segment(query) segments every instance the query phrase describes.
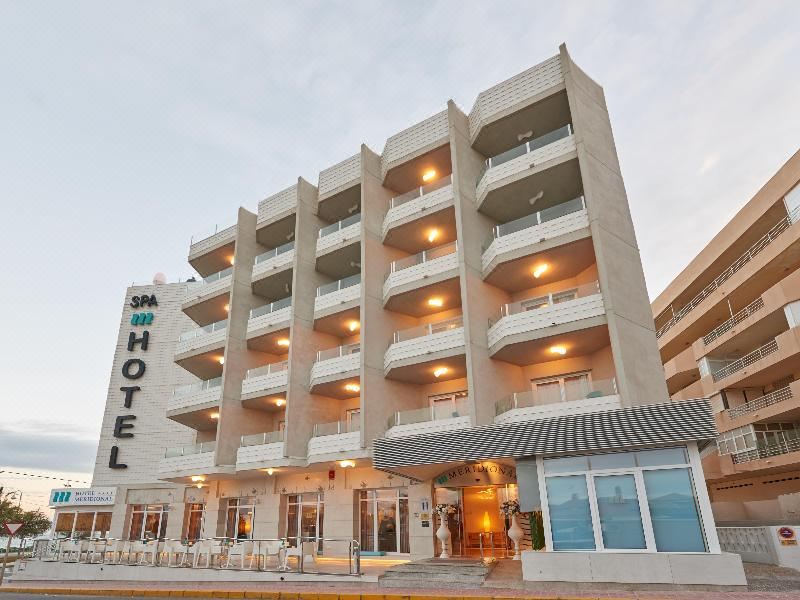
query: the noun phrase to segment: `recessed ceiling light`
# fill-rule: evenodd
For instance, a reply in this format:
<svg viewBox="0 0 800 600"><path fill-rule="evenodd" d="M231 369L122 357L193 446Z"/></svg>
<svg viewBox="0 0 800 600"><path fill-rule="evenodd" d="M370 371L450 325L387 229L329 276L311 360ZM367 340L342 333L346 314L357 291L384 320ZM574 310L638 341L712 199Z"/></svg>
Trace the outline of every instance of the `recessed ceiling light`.
<svg viewBox="0 0 800 600"><path fill-rule="evenodd" d="M230 306L229 304L225 304L224 306L224 310L227 312L231 311L230 310Z"/></svg>
<svg viewBox="0 0 800 600"><path fill-rule="evenodd" d="M285 399L279 398L275 400L275 405L279 407L280 407L284 406L286 402Z"/></svg>
<svg viewBox="0 0 800 600"><path fill-rule="evenodd" d="M436 176L437 174L436 170L431 168L432 169L427 169L423 174L421 179L425 182L429 182L433 180Z"/></svg>
<svg viewBox="0 0 800 600"><path fill-rule="evenodd" d="M274 469L272 468L268 468L264 471L270 476L273 475L274 471Z"/></svg>
<svg viewBox="0 0 800 600"><path fill-rule="evenodd" d="M436 228L433 228L428 231L427 240L432 243L433 242L438 238L440 234L440 230Z"/></svg>
<svg viewBox="0 0 800 600"><path fill-rule="evenodd" d="M548 263L543 263L534 268L533 273L534 278L538 278L542 276L544 273L548 271L549 267Z"/></svg>
<svg viewBox="0 0 800 600"><path fill-rule="evenodd" d="M218 420L220 415L219 416L219 412L213 412L208 416L213 420Z"/></svg>
<svg viewBox="0 0 800 600"><path fill-rule="evenodd" d="M235 259L234 255L229 257L230 263L232 265L234 265Z"/></svg>
<svg viewBox="0 0 800 600"><path fill-rule="evenodd" d="M349 331L354 332L360 328L360 322L357 320L349 320L347 323L347 329L349 329Z"/></svg>
<svg viewBox="0 0 800 600"><path fill-rule="evenodd" d="M352 392L360 392L360 384L356 383L349 383L344 386L345 390Z"/></svg>
<svg viewBox="0 0 800 600"><path fill-rule="evenodd" d="M438 378L448 373L449 369L446 367L437 367L433 372L434 376Z"/></svg>
<svg viewBox="0 0 800 600"><path fill-rule="evenodd" d="M224 356L221 356L217 358L217 359L220 365L224 365L225 360Z"/></svg>
<svg viewBox="0 0 800 600"><path fill-rule="evenodd" d="M549 351L554 354L565 355L567 351L567 349L562 345L558 345L550 347Z"/></svg>
<svg viewBox="0 0 800 600"><path fill-rule="evenodd" d="M287 338L281 338L276 341L276 345L283 347L289 347L290 345L290 340Z"/></svg>
<svg viewBox="0 0 800 600"><path fill-rule="evenodd" d="M430 297L427 302L429 306L436 307L442 307L444 303L444 299L441 297Z"/></svg>
<svg viewBox="0 0 800 600"><path fill-rule="evenodd" d="M339 466L342 468L351 468L355 466L355 462L351 460L343 460L339 461Z"/></svg>
<svg viewBox="0 0 800 600"><path fill-rule="evenodd" d="M194 475L196 476L191 476L191 481L196 483L197 482L201 482L205 480L205 476L199 475Z"/></svg>

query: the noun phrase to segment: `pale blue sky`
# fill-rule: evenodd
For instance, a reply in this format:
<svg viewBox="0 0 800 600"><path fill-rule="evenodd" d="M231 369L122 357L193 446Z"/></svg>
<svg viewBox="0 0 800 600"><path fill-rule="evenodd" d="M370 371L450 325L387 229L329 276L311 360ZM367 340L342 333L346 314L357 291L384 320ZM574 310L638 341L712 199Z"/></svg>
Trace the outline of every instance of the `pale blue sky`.
<svg viewBox="0 0 800 600"><path fill-rule="evenodd" d="M800 2L512 2L494 1L198 2L47 2L3 0L0 4L0 196L3 209L2 255L9 257L2 278L3 329L0 456L17 467L85 472L93 460L125 286L163 271L171 278L191 274L186 258L190 235L233 222L239 204L254 210L259 200L293 183L299 174L316 183L318 171L357 152L362 142L381 152L386 137L438 111L451 99L468 111L479 91L557 53L559 43L566 42L574 59L605 88L651 296L655 295L800 145Z"/></svg>

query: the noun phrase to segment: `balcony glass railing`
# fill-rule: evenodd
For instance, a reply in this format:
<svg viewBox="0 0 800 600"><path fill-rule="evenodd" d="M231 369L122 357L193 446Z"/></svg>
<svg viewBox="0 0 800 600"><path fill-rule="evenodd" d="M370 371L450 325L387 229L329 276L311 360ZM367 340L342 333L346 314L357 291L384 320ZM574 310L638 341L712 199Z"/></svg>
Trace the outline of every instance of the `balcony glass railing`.
<svg viewBox="0 0 800 600"><path fill-rule="evenodd" d="M168 458L206 453L214 451L216 447L216 441L209 441L186 446L167 448L163 457Z"/></svg>
<svg viewBox="0 0 800 600"><path fill-rule="evenodd" d="M215 236L218 234L224 234L235 233L237 225L222 226L215 224L213 228L205 231L201 233L192 235L190 239L190 246L202 242Z"/></svg>
<svg viewBox="0 0 800 600"><path fill-rule="evenodd" d="M225 319L214 323L182 333L179 338L179 341L182 342L194 339L214 332L226 329L228 321L229 320Z"/></svg>
<svg viewBox="0 0 800 600"><path fill-rule="evenodd" d="M544 147L559 140L566 138L572 134L572 126L570 124L536 138L532 139L509 150L490 158L485 161L484 167L478 178L478 183L487 170Z"/></svg>
<svg viewBox="0 0 800 600"><path fill-rule="evenodd" d="M574 300L580 298L593 295L600 293L599 282L597 281L579 285L554 292L544 294L523 300L502 305L500 311L493 317L489 319L489 325L490 327L503 318L512 315L524 312L550 308L556 305Z"/></svg>
<svg viewBox="0 0 800 600"><path fill-rule="evenodd" d="M360 420L354 420L349 422L345 421L340 421L318 424L314 424L312 437L318 437L330 435L335 435L360 431Z"/></svg>
<svg viewBox="0 0 800 600"><path fill-rule="evenodd" d="M220 376L212 379L184 385L176 386L173 389L173 397L180 397L202 392L207 390L221 387L222 379Z"/></svg>
<svg viewBox="0 0 800 600"><path fill-rule="evenodd" d="M284 441L284 431L272 431L268 432L241 436L241 441L240 446L244 447L270 444Z"/></svg>
<svg viewBox="0 0 800 600"><path fill-rule="evenodd" d="M618 393L615 378L588 381L586 378L576 378L572 380L564 378L563 383L555 380L551 383L537 384L536 389L511 394L495 403L495 414L500 415L513 409L534 407L614 395Z"/></svg>
<svg viewBox="0 0 800 600"><path fill-rule="evenodd" d="M452 183L452 175L448 175L424 186L419 187L399 196L394 197L391 199L390 208L395 208L424 195L447 186Z"/></svg>
<svg viewBox="0 0 800 600"><path fill-rule="evenodd" d="M360 222L362 214L358 213L337 222L319 229L319 237L321 238L334 233L356 223Z"/></svg>
<svg viewBox="0 0 800 600"><path fill-rule="evenodd" d="M495 226L483 245L484 252L495 239L515 233L541 224L585 209L585 204L584 197L580 196L571 200L555 205L501 225Z"/></svg>
<svg viewBox="0 0 800 600"><path fill-rule="evenodd" d="M290 251L294 249L295 245L294 240L259 255L255 259L255 265L269 260L275 257Z"/></svg>
<svg viewBox="0 0 800 600"><path fill-rule="evenodd" d="M469 405L467 397L457 399L453 402L441 403L422 408L396 412L389 418L388 423L389 428L396 426L413 424L467 416L469 415Z"/></svg>
<svg viewBox="0 0 800 600"><path fill-rule="evenodd" d="M318 351L316 361L317 362L349 355L355 354L360 352L360 343L354 343L352 344L344 345L333 348Z"/></svg>
<svg viewBox="0 0 800 600"><path fill-rule="evenodd" d="M225 278L231 275L233 270L233 266L227 268L203 278L203 282L207 284L215 282Z"/></svg>
<svg viewBox="0 0 800 600"><path fill-rule="evenodd" d="M317 297L325 295L350 287L361 284L361 274L359 273L354 275L347 277L337 281L322 285L317 288Z"/></svg>
<svg viewBox="0 0 800 600"><path fill-rule="evenodd" d="M421 252L417 254L400 259L392 262L390 268L390 274L394 272L398 271L434 260L457 252L458 247L457 240L450 243L427 250Z"/></svg>
<svg viewBox="0 0 800 600"><path fill-rule="evenodd" d="M394 332L393 336L392 343L398 343L404 341L445 332L463 327L463 320L461 316L453 318L414 327Z"/></svg>
<svg viewBox="0 0 800 600"><path fill-rule="evenodd" d="M290 295L289 297L269 303L265 305L251 309L249 316L250 320L291 306L292 302L292 298Z"/></svg>
<svg viewBox="0 0 800 600"><path fill-rule="evenodd" d="M272 374L288 370L288 361L283 360L247 370L245 377L245 379L249 379Z"/></svg>

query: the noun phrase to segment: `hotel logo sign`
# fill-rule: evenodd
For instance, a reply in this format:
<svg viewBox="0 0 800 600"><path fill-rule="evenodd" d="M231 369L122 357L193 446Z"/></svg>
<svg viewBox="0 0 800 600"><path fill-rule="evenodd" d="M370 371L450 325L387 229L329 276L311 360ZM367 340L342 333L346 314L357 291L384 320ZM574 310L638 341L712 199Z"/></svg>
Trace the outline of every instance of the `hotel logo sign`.
<svg viewBox="0 0 800 600"><path fill-rule="evenodd" d="M103 505L114 504L116 495L116 487L99 487L97 488L74 488L56 489L51 492L50 507L92 505Z"/></svg>
<svg viewBox="0 0 800 600"><path fill-rule="evenodd" d="M467 464L451 468L435 478L435 487L466 487L480 485L517 484L515 467L503 464L485 461L480 463Z"/></svg>

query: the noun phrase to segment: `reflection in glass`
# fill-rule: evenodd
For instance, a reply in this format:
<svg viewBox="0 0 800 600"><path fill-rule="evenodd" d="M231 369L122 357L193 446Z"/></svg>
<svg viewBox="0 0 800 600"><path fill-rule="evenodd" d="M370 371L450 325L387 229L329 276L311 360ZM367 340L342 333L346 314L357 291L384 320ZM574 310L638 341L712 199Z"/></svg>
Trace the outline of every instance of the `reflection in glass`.
<svg viewBox="0 0 800 600"><path fill-rule="evenodd" d="M706 550L693 483L688 469L669 469L665 470L645 471L643 474L653 527L657 551L662 552L702 552Z"/></svg>
<svg viewBox="0 0 800 600"><path fill-rule="evenodd" d="M604 549L645 549L646 545L634 475L629 474L595 477L594 481Z"/></svg>
<svg viewBox="0 0 800 600"><path fill-rule="evenodd" d="M595 550L594 535L587 488L586 477L582 475L551 477L546 478L546 485L554 550Z"/></svg>

